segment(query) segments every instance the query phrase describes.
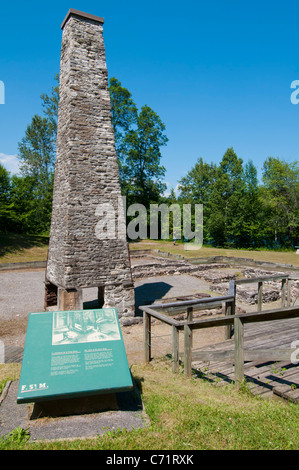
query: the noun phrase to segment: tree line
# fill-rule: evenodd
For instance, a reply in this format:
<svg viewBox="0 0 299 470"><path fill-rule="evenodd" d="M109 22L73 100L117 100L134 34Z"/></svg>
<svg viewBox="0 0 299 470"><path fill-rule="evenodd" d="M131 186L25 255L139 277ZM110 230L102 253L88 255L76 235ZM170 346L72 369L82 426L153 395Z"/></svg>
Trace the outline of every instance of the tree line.
<svg viewBox="0 0 299 470"><path fill-rule="evenodd" d="M114 131L122 194L126 196L128 205L135 203L142 204L149 209L150 204L203 204L203 227L204 243L216 246L251 248L263 247L272 248L293 247L299 243L299 165L297 161L288 163L277 157L269 157L264 161L262 169L262 182L258 180L257 170L252 161L245 163L238 157L233 148L228 148L219 164L209 163L200 158L185 176L180 179L178 187L178 194L172 189L169 196L165 196L166 185L163 180L167 169L161 164L161 148L167 144L168 139L165 132L165 126L158 115L146 104L139 111L130 92L115 78L110 78L109 84L112 124ZM18 146L18 156L20 163L20 175L12 175L0 164L0 231L20 233L48 233L50 228L56 148L57 121L59 96L58 77L55 76L57 83L52 88L50 95L41 95L43 114L34 116Z"/></svg>
<svg viewBox="0 0 299 470"><path fill-rule="evenodd" d="M203 203L203 221L204 243L218 246L252 248L263 247L272 248L293 247L299 243L299 166L298 162L288 163L276 157L268 157L264 162L262 168L262 181L259 182L256 168L251 160L245 164L242 159L237 156L233 148L228 148L219 164L207 163L201 157L189 172L179 181L180 201L186 203Z"/></svg>

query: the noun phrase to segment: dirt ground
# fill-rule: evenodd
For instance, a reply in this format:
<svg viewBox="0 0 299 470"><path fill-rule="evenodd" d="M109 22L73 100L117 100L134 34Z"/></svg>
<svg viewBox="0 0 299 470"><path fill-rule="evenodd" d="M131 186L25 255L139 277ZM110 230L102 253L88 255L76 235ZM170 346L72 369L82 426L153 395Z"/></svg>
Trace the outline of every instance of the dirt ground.
<svg viewBox="0 0 299 470"><path fill-rule="evenodd" d="M44 293L44 269L7 271L0 273L0 338L6 346L24 347L28 316L29 312L36 312L43 311ZM135 297L138 305L144 305L149 304L156 300L171 298L182 294L189 295L200 292L209 292L209 284L201 279L186 275L179 275L175 276L157 276L135 282ZM129 326L122 326L122 332L129 363L131 364L143 361L143 326L142 322ZM152 325L152 349L153 355L164 354L171 351L171 327L156 321ZM224 328L203 331L198 334L194 335L196 344L203 345L223 340L224 336ZM92 301L96 296L96 290L87 288L83 293L85 301Z"/></svg>
<svg viewBox="0 0 299 470"><path fill-rule="evenodd" d="M0 340L7 346L24 348L28 316L29 312L39 312L44 311L44 277L45 273L43 269L30 270L6 271L0 273ZM186 274L180 275L156 276L135 281L135 299L138 306L151 304L160 299L171 299L181 295L191 295L197 293L203 293L214 296L222 294L211 291L211 284L203 278L199 278ZM133 364L143 361L143 326L142 322L129 326L122 326L122 332L129 364ZM154 358L171 352L171 327L155 320L152 324L152 354ZM219 342L224 340L224 327L196 330L193 337L194 347L200 347ZM98 292L93 289L87 289L83 293L85 302L94 301ZM180 343L183 343L183 333L180 333ZM271 308L270 303L266 308ZM236 272L241 269L236 268ZM184 351L181 346L180 351ZM248 308L257 308L253 306Z"/></svg>
<svg viewBox="0 0 299 470"><path fill-rule="evenodd" d="M143 324L138 324L128 327L124 327L122 330L127 356L129 364L135 364L143 362ZM152 357L156 358L160 358L165 355L172 352L172 346L171 327L160 322L156 322L151 326L152 340ZM224 340L224 327L217 328L211 328L195 332L193 339L194 348L216 343ZM180 332L180 352L183 352L183 332Z"/></svg>

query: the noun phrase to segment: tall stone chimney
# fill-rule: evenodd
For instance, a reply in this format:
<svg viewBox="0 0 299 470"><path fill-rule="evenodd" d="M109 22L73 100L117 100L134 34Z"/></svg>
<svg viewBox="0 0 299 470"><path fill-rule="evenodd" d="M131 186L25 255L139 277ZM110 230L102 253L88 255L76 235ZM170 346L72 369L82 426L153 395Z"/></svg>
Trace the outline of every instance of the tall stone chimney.
<svg viewBox="0 0 299 470"><path fill-rule="evenodd" d="M52 216L46 276L45 308L57 303L59 310L83 309L82 288L98 287L100 307L112 306L117 308L120 317L134 315L134 294L129 253L125 230L125 217L120 188L118 166L111 117L111 111L103 33L103 18L70 9L62 24L62 39L59 86L59 104L57 138L57 157L55 173Z"/></svg>

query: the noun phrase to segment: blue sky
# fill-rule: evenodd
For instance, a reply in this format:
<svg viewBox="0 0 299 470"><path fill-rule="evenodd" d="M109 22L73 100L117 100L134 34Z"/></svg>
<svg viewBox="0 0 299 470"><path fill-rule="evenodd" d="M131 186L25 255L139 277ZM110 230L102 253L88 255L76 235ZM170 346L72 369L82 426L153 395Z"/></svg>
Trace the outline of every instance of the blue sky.
<svg viewBox="0 0 299 470"><path fill-rule="evenodd" d="M169 142L162 150L162 163L167 169L165 180L170 187L176 187L178 180L188 172L199 157L209 162L218 163L228 147L233 147L238 156L246 162L251 159L257 167L260 175L263 162L269 156L277 156L289 162L298 160L299 106L291 103L291 82L299 79L298 34L299 1L186 0L182 2L174 0L128 1L112 0L93 1L67 0L54 1L50 3L37 1L2 2L0 10L0 79L5 85L5 104L0 104L0 160L9 171L16 171L18 144L34 114L42 112L40 94L49 93L54 83L53 77L59 70L61 35L60 25L70 7L105 18L104 35L109 78L115 76L129 89L138 107L147 104L156 111L165 124Z"/></svg>

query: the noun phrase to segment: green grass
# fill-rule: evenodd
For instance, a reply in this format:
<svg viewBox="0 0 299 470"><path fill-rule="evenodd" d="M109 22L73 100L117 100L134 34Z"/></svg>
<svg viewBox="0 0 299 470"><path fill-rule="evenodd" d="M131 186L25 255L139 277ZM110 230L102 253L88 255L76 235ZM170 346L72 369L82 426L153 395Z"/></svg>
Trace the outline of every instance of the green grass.
<svg viewBox="0 0 299 470"><path fill-rule="evenodd" d="M13 435L0 439L0 449L57 450L62 449L71 450L192 450L297 450L299 443L298 423L299 409L297 405L274 399L267 400L251 396L246 392L238 392L232 385L217 387L197 378L186 380L181 374L173 375L167 366L150 364L132 366L132 372L140 388L144 405L150 420L150 425L142 429L127 431L118 430L90 439L37 443L29 442L27 430L15 429Z"/></svg>
<svg viewBox="0 0 299 470"><path fill-rule="evenodd" d="M203 246L200 250L190 251L184 249L184 244L179 242L175 247L172 242L160 240L141 240L143 241L128 243L131 251L143 249L158 249L162 251L181 255L186 258L195 257L206 257L223 256L247 258L253 259L259 261L267 261L277 263L290 264L299 268L299 255L296 255L294 251L268 251L263 249L257 250L230 249L226 248L214 248ZM49 236L43 235L0 234L0 263L13 263L33 261L46 261L48 249Z"/></svg>
<svg viewBox="0 0 299 470"><path fill-rule="evenodd" d="M12 363L7 363L9 364L0 364L0 396L2 392L7 381L17 379L19 376L21 368L21 364Z"/></svg>
<svg viewBox="0 0 299 470"><path fill-rule="evenodd" d="M173 254L179 254L186 258L207 257L221 256L245 258L252 259L257 261L272 262L274 263L289 264L299 268L299 255L296 255L295 251L280 251L260 249L256 250L235 249L229 248L216 248L204 246L198 250L185 250L184 243L178 243L174 246L172 242L166 241L143 240L136 243L130 243L130 250L156 249Z"/></svg>
<svg viewBox="0 0 299 470"><path fill-rule="evenodd" d="M0 234L0 263L13 263L33 261L45 261L47 258L49 236L43 235L33 235L11 234Z"/></svg>

